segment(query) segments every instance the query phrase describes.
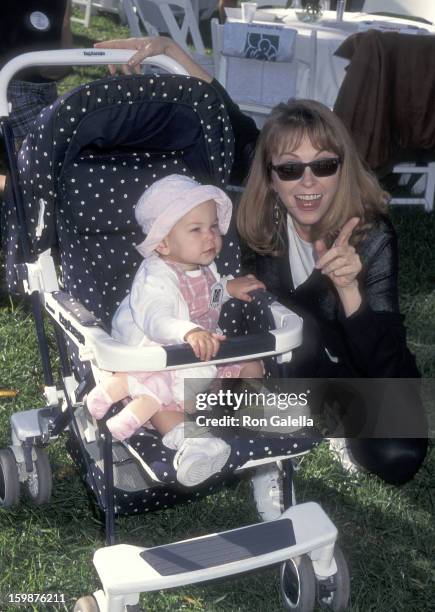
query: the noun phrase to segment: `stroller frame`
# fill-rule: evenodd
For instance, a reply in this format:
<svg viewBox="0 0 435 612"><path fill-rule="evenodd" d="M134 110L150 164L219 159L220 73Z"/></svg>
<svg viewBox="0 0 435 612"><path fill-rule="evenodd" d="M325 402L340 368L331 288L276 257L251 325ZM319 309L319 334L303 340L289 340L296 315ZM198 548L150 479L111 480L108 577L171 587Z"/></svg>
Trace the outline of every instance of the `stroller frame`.
<svg viewBox="0 0 435 612"><path fill-rule="evenodd" d="M104 472L107 486L105 513L107 546L96 551L93 560L103 588L77 602L75 611L100 610L110 612L121 612L138 603L140 593L222 578L281 563L281 589L286 609L305 611L313 609L316 594L323 602L335 604L334 610L345 610L349 589L347 568L336 543L337 529L319 505L312 502L291 506L290 499L292 464L288 456L272 457L270 461L282 460L287 489L284 514L276 520L151 548L119 544L115 546L112 438L102 421L98 428L103 441ZM112 339L97 318L68 294L60 291L54 261L49 251L43 252L32 262L29 236L26 231L23 197L20 188L6 93L9 80L22 68L38 65L65 65L124 64L132 56L130 51L84 49L49 52L28 53L13 59L0 71L0 117L25 262L17 272L30 298L44 372L46 407L15 413L11 418L12 446L0 451L0 467L4 473L14 473L13 481L0 503L5 507L18 502L19 482L28 484L31 499L37 504L48 502L51 494L51 471L42 447L68 427L79 431L75 413L83 408L83 397L88 390L88 381L77 382L72 374L63 333L67 335L79 349L81 358L102 369L116 371L176 369L199 364L187 346L133 348L124 346ZM302 342L302 321L297 315L275 301L272 310L277 330L235 338L223 343L213 363L242 360L254 352L256 357L277 355L280 363L290 360L293 349ZM43 320L43 308L53 321L61 365L62 389L55 386ZM143 62L179 74L186 74L183 68L167 57L159 56ZM287 597L286 586L288 567L292 567L299 583L296 603ZM295 557L308 561L309 586L302 584L302 575L294 562ZM86 439L91 441L95 432L81 420ZM77 437L83 448L83 440L78 433ZM250 462L254 465L269 461Z"/></svg>

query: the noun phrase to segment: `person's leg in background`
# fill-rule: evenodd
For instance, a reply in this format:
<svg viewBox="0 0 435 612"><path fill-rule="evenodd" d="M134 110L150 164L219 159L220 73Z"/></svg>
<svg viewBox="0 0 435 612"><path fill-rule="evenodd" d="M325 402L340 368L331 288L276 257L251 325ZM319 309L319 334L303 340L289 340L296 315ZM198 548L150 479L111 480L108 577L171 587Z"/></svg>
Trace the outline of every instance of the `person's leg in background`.
<svg viewBox="0 0 435 612"><path fill-rule="evenodd" d="M370 423L368 428L369 436L351 436L348 442L350 453L357 463L390 484L402 485L414 477L424 461L428 446L428 422L425 407L422 400L424 380L418 379L378 379L364 384L369 393L363 391L362 395L366 395L365 412Z"/></svg>
<svg viewBox="0 0 435 612"><path fill-rule="evenodd" d="M226 7L230 8L234 8L237 7L237 0L219 0L219 15L220 23L224 23L226 19L225 13L225 9Z"/></svg>
<svg viewBox="0 0 435 612"><path fill-rule="evenodd" d="M24 139L31 129L36 118L43 108L54 102L57 97L57 88L56 83L38 83L16 80L12 80L8 87L8 100L12 103L11 121L15 150L18 151ZM5 189L6 179L6 175L0 174L0 198L3 194Z"/></svg>
<svg viewBox="0 0 435 612"><path fill-rule="evenodd" d="M409 481L416 475L426 456L428 445L428 438L381 438L361 439L355 438L348 441L349 446L353 459L361 466L379 477L387 483L395 485L402 485Z"/></svg>
<svg viewBox="0 0 435 612"><path fill-rule="evenodd" d="M324 360L321 331L314 319L304 314L304 338L300 349L294 351L294 357L288 366L287 378L338 378L344 383L349 379L349 385L345 384L346 392L337 392L337 385L332 385L331 389L337 400L339 417L347 433L345 438L331 438L331 449L340 448L337 454L345 469L362 467L390 484L399 485L406 483L416 475L426 456L428 445L427 435L428 431L425 410L420 398L420 379L404 379L396 382L378 380L372 381L367 380L360 389L361 395L356 391L353 398L348 386L353 387L352 379L356 374L343 367L335 373L333 364ZM383 402L378 401L382 393ZM340 394L344 404L340 405ZM340 447L340 441L344 444L344 449Z"/></svg>
<svg viewBox="0 0 435 612"><path fill-rule="evenodd" d="M65 77L71 70L71 66L45 66L34 67L23 74L19 72L8 85L8 100L12 106L11 118L16 151L20 148L22 142L27 134L31 129L34 121L41 110L56 100L57 96L57 89L55 81ZM27 3L18 3L16 14L9 16L9 22L5 19L3 31L9 42L13 41L16 48L15 54L46 49L73 48L73 41L70 18L71 14L71 0L60 0L50 3L46 3L47 15L41 13L49 25L45 30L39 30L32 20L33 10ZM12 59L14 48L8 48L6 59L0 56L0 68L8 60ZM0 174L0 197L4 194L6 175Z"/></svg>

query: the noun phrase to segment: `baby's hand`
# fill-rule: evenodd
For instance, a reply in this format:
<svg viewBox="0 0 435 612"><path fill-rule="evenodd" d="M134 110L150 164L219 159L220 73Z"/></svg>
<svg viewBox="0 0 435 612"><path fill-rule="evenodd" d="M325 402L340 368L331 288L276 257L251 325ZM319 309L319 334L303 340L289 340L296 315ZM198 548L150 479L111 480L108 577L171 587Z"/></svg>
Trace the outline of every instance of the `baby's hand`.
<svg viewBox="0 0 435 612"><path fill-rule="evenodd" d="M216 355L219 349L221 341L226 339L226 336L209 332L203 329L195 328L187 333L184 338L186 342L190 344L194 352L196 357L206 362Z"/></svg>
<svg viewBox="0 0 435 612"><path fill-rule="evenodd" d="M248 275L227 281L227 292L233 297L247 302L251 302L252 298L248 293L257 289L266 289L265 285L260 281L252 274L248 274Z"/></svg>

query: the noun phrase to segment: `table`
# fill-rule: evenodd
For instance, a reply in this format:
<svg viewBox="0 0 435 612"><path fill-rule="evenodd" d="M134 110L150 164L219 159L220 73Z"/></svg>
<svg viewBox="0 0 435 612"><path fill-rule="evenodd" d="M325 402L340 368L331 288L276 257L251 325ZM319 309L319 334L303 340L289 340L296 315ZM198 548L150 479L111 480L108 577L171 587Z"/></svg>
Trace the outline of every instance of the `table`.
<svg viewBox="0 0 435 612"><path fill-rule="evenodd" d="M316 29L317 35L316 66L316 81L313 94L313 98L332 108L334 104L338 91L345 75L345 69L348 64L347 60L338 57L333 54L340 45L349 35L364 29L368 29L369 24L376 24L379 29L395 31L404 31L435 34L435 27L410 20L362 13L346 12L342 22L336 22L336 11L324 11L321 19L313 23L309 23L298 20L295 9L268 9L258 11L258 16L264 15L267 20L254 19L254 23L272 23L267 17L275 17L274 25L281 23L283 27L287 26L297 29L300 36L309 36L312 29ZM240 9L226 8L227 22L242 22Z"/></svg>

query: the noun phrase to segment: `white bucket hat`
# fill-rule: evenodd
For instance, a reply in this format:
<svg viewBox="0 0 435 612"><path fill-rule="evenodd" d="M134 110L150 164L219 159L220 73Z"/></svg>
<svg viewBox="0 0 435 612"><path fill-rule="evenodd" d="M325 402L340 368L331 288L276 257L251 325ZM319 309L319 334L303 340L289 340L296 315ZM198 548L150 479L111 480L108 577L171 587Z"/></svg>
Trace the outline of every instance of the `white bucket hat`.
<svg viewBox="0 0 435 612"><path fill-rule="evenodd" d="M147 236L143 242L135 247L145 258L150 255L180 219L198 205L208 200L212 200L216 202L218 221L221 234L225 234L228 229L232 212L232 202L221 189L211 185L203 185L186 176L174 174L157 181L143 193L139 199L135 208L135 216L138 223Z"/></svg>

